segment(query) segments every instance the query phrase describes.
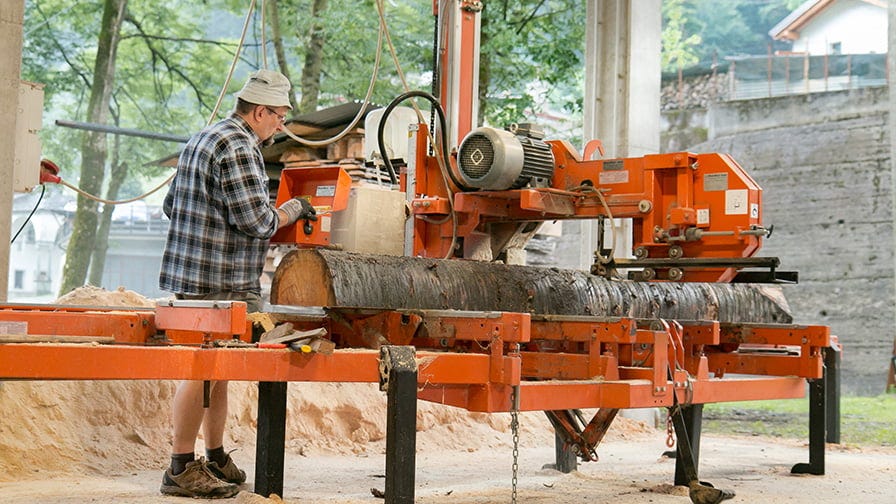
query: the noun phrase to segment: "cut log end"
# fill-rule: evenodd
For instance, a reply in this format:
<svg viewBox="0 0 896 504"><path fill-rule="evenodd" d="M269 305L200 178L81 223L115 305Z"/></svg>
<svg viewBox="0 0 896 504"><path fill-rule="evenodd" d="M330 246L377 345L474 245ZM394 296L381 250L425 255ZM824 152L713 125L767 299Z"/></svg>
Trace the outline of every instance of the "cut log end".
<svg viewBox="0 0 896 504"><path fill-rule="evenodd" d="M271 288L270 300L272 304L298 306L333 306L337 305L334 295L333 283L323 256L308 250L297 251L290 253L284 257L275 272Z"/></svg>

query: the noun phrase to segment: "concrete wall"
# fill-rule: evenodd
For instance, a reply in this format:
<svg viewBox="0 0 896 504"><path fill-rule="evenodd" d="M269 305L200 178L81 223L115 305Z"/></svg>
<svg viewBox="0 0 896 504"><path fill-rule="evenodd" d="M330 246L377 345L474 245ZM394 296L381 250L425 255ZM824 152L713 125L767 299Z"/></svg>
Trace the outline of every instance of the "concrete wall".
<svg viewBox="0 0 896 504"><path fill-rule="evenodd" d="M829 325L845 346L843 357L843 388L845 393L874 394L884 390L893 340L894 294L893 224L888 119L888 95L885 87L715 104L707 115L709 140L686 147L693 152L729 152L755 179L763 189L763 224L775 226L773 236L765 242L761 255L781 257L782 270L798 270L801 283L784 288L798 323Z"/></svg>

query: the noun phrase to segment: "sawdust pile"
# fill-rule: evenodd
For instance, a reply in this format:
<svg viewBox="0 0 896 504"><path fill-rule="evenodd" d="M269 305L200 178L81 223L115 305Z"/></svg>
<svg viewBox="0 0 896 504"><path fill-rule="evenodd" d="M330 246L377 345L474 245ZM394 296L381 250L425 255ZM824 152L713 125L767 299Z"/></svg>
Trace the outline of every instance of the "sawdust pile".
<svg viewBox="0 0 896 504"><path fill-rule="evenodd" d="M176 385L175 381L113 381L73 382L0 382L0 481L41 476L40 472L122 475L139 470L167 467L171 442L170 407ZM287 454L306 456L323 453L383 453L385 448L386 418L386 397L375 384L291 383L289 387L286 442ZM418 450L441 449L476 450L510 445L509 414L482 414L420 401L417 414ZM243 465L253 464L257 423L257 385L249 382L231 382L227 449L240 448L233 456ZM88 286L76 290L59 299L59 303L100 306L152 306L155 302L128 290L107 291ZM520 415L522 445L553 444L553 434L544 414L532 412ZM607 439L655 433L654 429L633 420L618 418L608 434ZM204 448L201 441L196 445L199 454Z"/></svg>
<svg viewBox="0 0 896 504"><path fill-rule="evenodd" d="M121 287L114 291L108 291L103 288L90 285L85 285L66 294L55 301L55 304L82 306L150 307L155 306L155 301L142 296L138 293L126 289Z"/></svg>

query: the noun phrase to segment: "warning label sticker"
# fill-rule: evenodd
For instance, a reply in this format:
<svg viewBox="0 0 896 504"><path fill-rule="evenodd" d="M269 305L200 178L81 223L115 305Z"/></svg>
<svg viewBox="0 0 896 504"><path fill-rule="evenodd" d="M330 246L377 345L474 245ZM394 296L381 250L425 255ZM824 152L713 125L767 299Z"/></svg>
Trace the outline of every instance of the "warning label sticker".
<svg viewBox="0 0 896 504"><path fill-rule="evenodd" d="M321 185L316 187L315 196L320 197L332 197L335 195L336 185Z"/></svg>
<svg viewBox="0 0 896 504"><path fill-rule="evenodd" d="M702 209L696 209L697 223L698 226L704 225L708 225L710 222L710 211L708 208Z"/></svg>
<svg viewBox="0 0 896 504"><path fill-rule="evenodd" d="M626 170L622 170L620 171L604 171L600 172L599 181L600 185L612 184L629 183L629 172Z"/></svg>
<svg viewBox="0 0 896 504"><path fill-rule="evenodd" d="M719 173L710 173L704 174L703 181L704 191L724 191L728 189L728 174L723 172Z"/></svg>

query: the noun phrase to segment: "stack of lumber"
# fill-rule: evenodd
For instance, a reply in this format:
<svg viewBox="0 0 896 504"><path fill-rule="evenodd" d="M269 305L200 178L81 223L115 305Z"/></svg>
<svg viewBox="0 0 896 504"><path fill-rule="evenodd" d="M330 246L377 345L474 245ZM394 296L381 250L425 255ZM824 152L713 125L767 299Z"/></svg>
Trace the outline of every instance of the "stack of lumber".
<svg viewBox="0 0 896 504"><path fill-rule="evenodd" d="M389 175L384 167L365 162L366 154L364 142L364 129L356 128L335 142L323 147L314 147L300 144L291 140L283 147L279 159L284 168L299 168L340 166L351 176L353 182L365 181L377 184L389 184L390 180Z"/></svg>

